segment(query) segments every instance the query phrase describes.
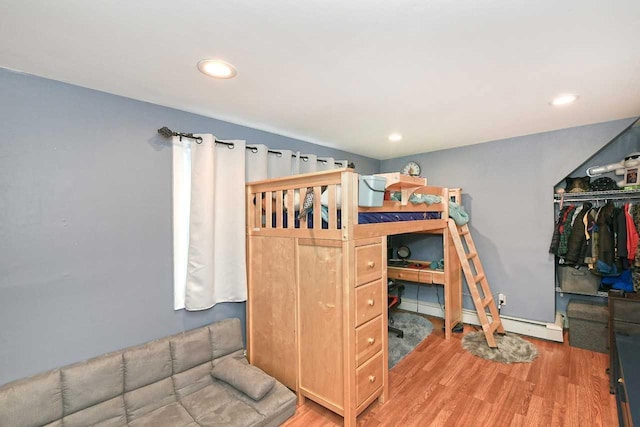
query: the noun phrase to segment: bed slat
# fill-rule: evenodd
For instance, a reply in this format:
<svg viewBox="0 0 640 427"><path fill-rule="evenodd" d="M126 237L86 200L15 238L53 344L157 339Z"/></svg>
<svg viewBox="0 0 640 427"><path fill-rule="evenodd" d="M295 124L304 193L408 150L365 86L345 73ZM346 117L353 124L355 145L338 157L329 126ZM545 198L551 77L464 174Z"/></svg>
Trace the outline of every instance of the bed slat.
<svg viewBox="0 0 640 427"><path fill-rule="evenodd" d="M314 186L313 189L314 199L313 216L314 220L313 225L314 230L318 230L322 229L321 201L321 186Z"/></svg>
<svg viewBox="0 0 640 427"><path fill-rule="evenodd" d="M269 228L267 229L274 228L272 227L273 215L273 201L272 193L271 191L267 191L266 193L265 191L265 228Z"/></svg>
<svg viewBox="0 0 640 427"><path fill-rule="evenodd" d="M282 190L278 190L277 192L276 190L276 197L275 201L276 205L276 228L279 229L283 228L283 192Z"/></svg>
<svg viewBox="0 0 640 427"><path fill-rule="evenodd" d="M328 229L333 230L338 229L337 224L337 210L336 197L336 193L337 185L329 185L327 189L328 199L328 212L329 214Z"/></svg>

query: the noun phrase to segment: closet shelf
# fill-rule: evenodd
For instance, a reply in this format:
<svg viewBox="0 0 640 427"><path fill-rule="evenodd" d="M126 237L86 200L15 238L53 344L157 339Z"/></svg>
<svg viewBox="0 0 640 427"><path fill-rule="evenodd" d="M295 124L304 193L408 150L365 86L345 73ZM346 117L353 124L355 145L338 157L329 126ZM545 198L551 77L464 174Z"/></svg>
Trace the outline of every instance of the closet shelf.
<svg viewBox="0 0 640 427"><path fill-rule="evenodd" d="M593 293L584 292L570 291L564 290L560 287L556 285L555 291L559 294L581 295L587 296L598 297L602 297L606 298L608 297L608 293L604 291L597 291Z"/></svg>
<svg viewBox="0 0 640 427"><path fill-rule="evenodd" d="M616 200L627 200L640 199L640 190L612 190L608 191L599 191L575 193L554 194L554 202L557 203L564 202L587 201Z"/></svg>

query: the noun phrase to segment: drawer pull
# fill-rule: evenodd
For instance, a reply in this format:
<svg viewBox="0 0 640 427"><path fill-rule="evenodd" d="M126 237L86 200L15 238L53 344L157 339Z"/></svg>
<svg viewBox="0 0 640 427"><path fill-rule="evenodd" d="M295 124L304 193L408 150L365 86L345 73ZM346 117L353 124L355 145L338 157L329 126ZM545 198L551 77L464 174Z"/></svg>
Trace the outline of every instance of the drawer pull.
<svg viewBox="0 0 640 427"><path fill-rule="evenodd" d="M375 303L376 302L372 299L369 299L367 302L369 306L373 307Z"/></svg>
<svg viewBox="0 0 640 427"><path fill-rule="evenodd" d="M375 338L372 337L368 339L368 342L370 345L375 343Z"/></svg>
<svg viewBox="0 0 640 427"><path fill-rule="evenodd" d="M371 260L370 262L369 260L367 264L369 268L373 268L375 265L375 261Z"/></svg>
<svg viewBox="0 0 640 427"><path fill-rule="evenodd" d="M369 378L368 378L371 383L375 382L376 377L374 375L370 375Z"/></svg>

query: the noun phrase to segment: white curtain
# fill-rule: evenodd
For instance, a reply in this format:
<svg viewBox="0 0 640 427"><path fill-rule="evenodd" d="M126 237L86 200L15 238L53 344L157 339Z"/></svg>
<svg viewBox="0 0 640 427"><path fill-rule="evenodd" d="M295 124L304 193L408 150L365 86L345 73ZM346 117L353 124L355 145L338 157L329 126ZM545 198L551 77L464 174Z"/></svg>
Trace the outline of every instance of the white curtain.
<svg viewBox="0 0 640 427"><path fill-rule="evenodd" d="M233 148L223 144L216 144L214 135L202 134L202 143L198 144L193 139L173 137L174 197L174 309L201 310L207 309L220 302L237 302L246 300L245 230L245 207L244 194L245 172L245 141L233 141Z"/></svg>
<svg viewBox="0 0 640 427"><path fill-rule="evenodd" d="M291 175L301 174L331 169L348 167L348 160L336 160L330 157L319 157L314 154L306 154L289 150L279 149L270 149L266 145L258 144L249 144L253 149L246 150L246 178L248 182Z"/></svg>
<svg viewBox="0 0 640 427"><path fill-rule="evenodd" d="M216 138L209 134L201 134L202 143L198 144L194 139L173 137L173 175L174 277L174 308L193 311L208 309L220 302L238 302L246 300L245 198L245 182L344 167L348 166L346 161L336 161L332 158L319 158L312 154L303 154L289 150L271 150L263 144L251 144L247 151L245 141L233 141L234 147L215 143Z"/></svg>

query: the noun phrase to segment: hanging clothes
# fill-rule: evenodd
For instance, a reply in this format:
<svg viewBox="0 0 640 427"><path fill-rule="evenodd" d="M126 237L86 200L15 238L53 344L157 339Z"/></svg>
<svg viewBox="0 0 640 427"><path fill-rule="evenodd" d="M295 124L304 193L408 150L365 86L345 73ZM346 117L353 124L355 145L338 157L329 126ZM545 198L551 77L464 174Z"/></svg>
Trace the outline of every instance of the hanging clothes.
<svg viewBox="0 0 640 427"><path fill-rule="evenodd" d="M598 211L596 222L598 235L597 240L598 249L595 267L595 272L602 275L617 275L619 272L615 264L615 253L613 227L613 216L614 204L610 201Z"/></svg>
<svg viewBox="0 0 640 427"><path fill-rule="evenodd" d="M625 270L629 268L627 242L626 219L624 211L624 206L620 207L616 206L613 211L612 219L613 221L614 247L614 260L619 271Z"/></svg>
<svg viewBox="0 0 640 427"><path fill-rule="evenodd" d="M569 205L563 207L560 212L554 228L554 232L550 247L549 252L561 257L565 256L567 249L567 244L571 229L571 221L573 213L575 209L575 205Z"/></svg>
<svg viewBox="0 0 640 427"><path fill-rule="evenodd" d="M640 251L636 250L634 261L632 267L632 277L633 287L635 292L640 292ZM632 205L630 211L631 216L636 230L640 229L640 205Z"/></svg>
<svg viewBox="0 0 640 427"><path fill-rule="evenodd" d="M585 258L584 262L588 266L589 270L593 271L597 257L597 231L596 218L598 210L597 208L591 208L585 217L585 225L586 229L585 231L587 243Z"/></svg>
<svg viewBox="0 0 640 427"><path fill-rule="evenodd" d="M587 251L587 236L585 232L586 223L585 216L587 217L592 205L590 202L585 202L580 208L576 209L576 215L574 215L573 223L567 244L567 251L565 257L565 264L580 265L584 263L585 258Z"/></svg>
<svg viewBox="0 0 640 427"><path fill-rule="evenodd" d="M635 258L639 240L639 238L637 230L630 212L631 208L631 204L628 203L624 205L624 211L626 223L627 237L627 258L632 265Z"/></svg>

